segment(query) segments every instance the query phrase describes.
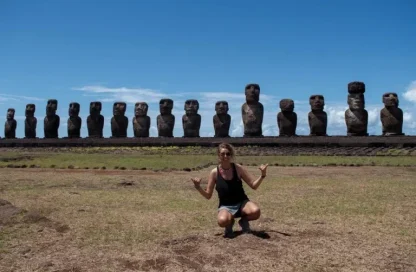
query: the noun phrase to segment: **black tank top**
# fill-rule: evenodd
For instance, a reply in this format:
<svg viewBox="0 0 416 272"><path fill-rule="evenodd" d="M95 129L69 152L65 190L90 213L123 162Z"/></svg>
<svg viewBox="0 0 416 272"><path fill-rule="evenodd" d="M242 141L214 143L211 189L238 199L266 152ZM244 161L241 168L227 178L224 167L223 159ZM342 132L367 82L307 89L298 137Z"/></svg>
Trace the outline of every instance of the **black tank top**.
<svg viewBox="0 0 416 272"><path fill-rule="evenodd" d="M229 180L224 179L220 173L218 165L217 170L216 189L218 193L219 201L219 206L224 205L233 205L245 200L249 200L243 189L242 181L239 177L237 173L236 167L234 163L232 163L233 173L233 179Z"/></svg>

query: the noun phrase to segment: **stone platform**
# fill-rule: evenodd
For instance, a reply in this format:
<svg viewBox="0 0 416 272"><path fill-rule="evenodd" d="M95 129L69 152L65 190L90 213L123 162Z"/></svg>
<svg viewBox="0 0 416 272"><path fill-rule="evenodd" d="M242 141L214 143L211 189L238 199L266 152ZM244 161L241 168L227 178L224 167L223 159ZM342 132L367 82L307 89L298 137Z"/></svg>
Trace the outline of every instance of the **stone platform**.
<svg viewBox="0 0 416 272"><path fill-rule="evenodd" d="M0 139L0 148L23 147L104 147L129 146L199 146L212 147L217 145L222 142L227 142L236 146L282 147L384 147L411 148L416 147L416 136L373 136L359 137L337 136L319 137L301 136L295 137L267 137L251 138L241 137L219 138L208 137L194 138L161 138L157 137L141 138L82 138L72 139L68 138L46 139L42 138L32 139Z"/></svg>

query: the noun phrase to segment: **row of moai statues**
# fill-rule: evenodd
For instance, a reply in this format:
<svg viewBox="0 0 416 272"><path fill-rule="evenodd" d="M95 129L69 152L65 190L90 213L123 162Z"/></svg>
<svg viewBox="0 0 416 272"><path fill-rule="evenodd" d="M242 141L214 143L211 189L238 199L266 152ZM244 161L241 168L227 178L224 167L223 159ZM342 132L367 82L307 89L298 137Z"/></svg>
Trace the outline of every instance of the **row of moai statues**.
<svg viewBox="0 0 416 272"><path fill-rule="evenodd" d="M364 96L365 86L364 82L349 82L348 87L348 108L345 112L345 118L348 136L367 136L368 113L365 109L365 100ZM248 84L245 89L246 101L241 108L245 137L263 137L262 128L264 112L264 108L260 101L260 86L256 84ZM382 124L382 134L386 136L397 135L402 135L403 113L399 106L399 101L396 93L384 93L383 98L384 107L379 114ZM309 102L312 110L308 113L308 119L311 136L327 136L327 115L324 109L325 103L323 94L310 95ZM294 111L294 101L290 99L282 99L279 105L281 110L277 115L277 123L279 130L279 136L296 136L297 115ZM201 125L201 117L198 113L200 103L194 99L186 100L184 106L185 113L182 118L184 137L198 137ZM172 137L175 123L175 117L172 113L174 103L172 99L160 99L159 108L160 113L157 117L158 137ZM216 114L212 117L215 133L214 137L229 137L229 131L232 117L228 114L229 108L227 101L218 101L215 105ZM133 127L134 137L148 137L151 124L150 118L147 114L149 105L145 102L137 102L134 109ZM127 137L128 119L125 115L127 106L125 102L114 102L113 107L113 116L111 120L111 131L112 137ZM90 114L87 119L88 137L99 138L103 137L104 118L101 114L102 106L101 102L90 102ZM58 131L60 123L60 117L56 114L58 102L55 98L47 101L46 116L44 120L44 138L58 138ZM69 116L67 124L69 138L79 138L82 122L79 116L80 104L72 101L69 105ZM35 105L29 103L26 107L25 132L25 138L36 138L37 120L35 116ZM5 127L5 138L15 138L17 123L14 119L15 109L8 109Z"/></svg>

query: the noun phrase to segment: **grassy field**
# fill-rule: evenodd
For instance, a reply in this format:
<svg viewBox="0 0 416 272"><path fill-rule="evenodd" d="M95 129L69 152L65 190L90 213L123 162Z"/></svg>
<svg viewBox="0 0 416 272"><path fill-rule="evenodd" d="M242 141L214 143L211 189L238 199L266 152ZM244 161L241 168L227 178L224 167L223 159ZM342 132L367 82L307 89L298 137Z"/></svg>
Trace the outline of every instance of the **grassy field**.
<svg viewBox="0 0 416 272"><path fill-rule="evenodd" d="M217 156L213 154L193 154L173 155L168 154L164 151L153 150L152 154L134 153L122 153L118 154L100 153L56 152L51 153L41 152L31 152L25 153L11 152L7 152L0 155L0 167L17 168L44 168L77 169L124 169L137 170L141 169L164 170L180 170L187 168L194 170L199 170L217 162ZM337 156L237 156L237 162L247 165L255 165L263 163L278 166L350 166L416 166L416 156L349 156L345 157Z"/></svg>
<svg viewBox="0 0 416 272"><path fill-rule="evenodd" d="M190 172L180 171L161 172L127 170L133 167L153 169L196 167L216 161L215 155L195 155L175 156L163 154L142 156L135 154L123 155L118 158L110 154L41 154L12 163L33 164L48 168L52 163L57 167L79 166L96 167L106 166L108 170L58 169L0 169L0 199L4 200L0 205L0 271L245 271L416 271L416 167L382 167L376 165L415 165L414 159L403 157L386 158L382 157L284 157L270 156L237 158L247 164L270 163L268 176L256 192L244 186L250 199L260 205L262 212L261 218L251 224L255 233L240 235L233 239L222 239L222 229L216 225L217 197L207 201L195 191L190 181L193 176L203 177L204 183L212 166ZM313 164L367 164L376 166L348 167L282 167L273 165ZM257 174L256 166L248 166L250 173ZM112 170L123 165L126 170Z"/></svg>

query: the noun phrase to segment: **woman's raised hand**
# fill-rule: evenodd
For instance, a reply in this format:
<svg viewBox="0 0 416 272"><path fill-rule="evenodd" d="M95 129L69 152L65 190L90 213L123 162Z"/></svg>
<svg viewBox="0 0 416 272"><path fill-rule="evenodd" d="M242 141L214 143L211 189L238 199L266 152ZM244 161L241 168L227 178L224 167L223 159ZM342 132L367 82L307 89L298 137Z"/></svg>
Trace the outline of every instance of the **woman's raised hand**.
<svg viewBox="0 0 416 272"><path fill-rule="evenodd" d="M194 184L195 187L199 187L201 182L201 178L191 178L191 180Z"/></svg>
<svg viewBox="0 0 416 272"><path fill-rule="evenodd" d="M266 175L268 164L262 164L259 168L261 172L262 177L265 177Z"/></svg>

